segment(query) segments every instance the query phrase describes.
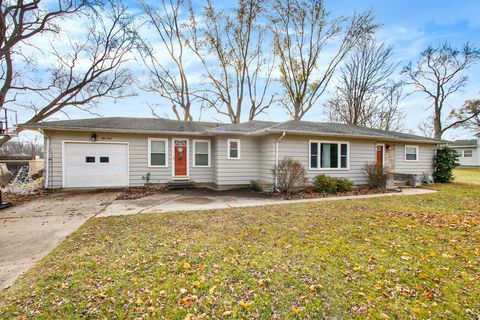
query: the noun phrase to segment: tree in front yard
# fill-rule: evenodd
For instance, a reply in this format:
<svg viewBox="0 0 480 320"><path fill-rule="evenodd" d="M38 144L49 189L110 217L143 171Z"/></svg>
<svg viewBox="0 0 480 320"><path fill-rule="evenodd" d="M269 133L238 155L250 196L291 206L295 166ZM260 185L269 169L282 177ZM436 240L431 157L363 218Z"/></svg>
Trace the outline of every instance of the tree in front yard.
<svg viewBox="0 0 480 320"><path fill-rule="evenodd" d="M462 48L454 48L450 44L446 43L437 48L429 47L421 53L419 61L415 64L410 63L404 68L403 72L407 78L407 84L411 85L414 91L423 93L431 103L432 109L432 117L433 137L440 139L446 130L459 126L469 120L465 119L453 119L450 123L446 123L444 116L448 98L465 87L468 79L466 72L472 65L480 61L480 50L467 43Z"/></svg>
<svg viewBox="0 0 480 320"><path fill-rule="evenodd" d="M437 150L435 158L434 178L436 182L448 183L454 180L453 171L458 165L458 154L454 149L447 147Z"/></svg>
<svg viewBox="0 0 480 320"><path fill-rule="evenodd" d="M290 158L285 158L277 163L272 169L272 173L275 179L276 187L277 191L281 193L286 200L287 200L296 187L303 186L306 182L306 172L304 166L298 161L294 160Z"/></svg>

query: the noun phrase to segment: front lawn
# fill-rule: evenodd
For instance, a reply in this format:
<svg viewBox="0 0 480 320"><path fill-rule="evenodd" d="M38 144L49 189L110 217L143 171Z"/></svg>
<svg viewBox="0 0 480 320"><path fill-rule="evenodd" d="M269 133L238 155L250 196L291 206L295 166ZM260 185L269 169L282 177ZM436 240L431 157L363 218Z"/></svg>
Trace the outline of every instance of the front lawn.
<svg viewBox="0 0 480 320"><path fill-rule="evenodd" d="M480 168L456 168L454 171L455 182L470 183L476 184L480 184Z"/></svg>
<svg viewBox="0 0 480 320"><path fill-rule="evenodd" d="M207 212L152 214L91 219L53 252L10 288L0 294L0 318L34 317L43 319L88 318L166 318L171 319L228 318L374 318L393 319L416 318L479 318L480 312L480 187L454 184L435 186L439 193L419 196L398 197L221 210Z"/></svg>

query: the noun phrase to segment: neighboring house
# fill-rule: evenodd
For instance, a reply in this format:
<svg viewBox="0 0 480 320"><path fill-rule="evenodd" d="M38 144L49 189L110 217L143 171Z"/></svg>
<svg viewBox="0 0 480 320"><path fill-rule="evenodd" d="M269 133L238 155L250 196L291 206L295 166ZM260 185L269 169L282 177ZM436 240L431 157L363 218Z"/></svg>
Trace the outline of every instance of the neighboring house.
<svg viewBox="0 0 480 320"><path fill-rule="evenodd" d="M459 157L458 159L460 166L465 167L480 167L480 134L476 134L477 138L469 140L457 140L450 143L449 142L449 146L457 151Z"/></svg>
<svg viewBox="0 0 480 320"><path fill-rule="evenodd" d="M130 118L114 117L46 122L37 124L24 124L20 128L38 130L45 135L46 165L46 188L140 186L145 184L145 176L150 173L150 183L169 183L173 181L189 181L219 189L235 188L249 185L254 180L271 187L274 181L271 170L277 161L287 157L298 160L305 166L309 179L323 173L331 176L348 178L356 185L367 184L367 179L363 171L364 164L377 162L385 166L385 171L398 174L432 174L435 149L442 141L409 134L379 130L350 125L292 120L284 122L252 121L238 124L223 124L211 122L185 122L154 118Z"/></svg>

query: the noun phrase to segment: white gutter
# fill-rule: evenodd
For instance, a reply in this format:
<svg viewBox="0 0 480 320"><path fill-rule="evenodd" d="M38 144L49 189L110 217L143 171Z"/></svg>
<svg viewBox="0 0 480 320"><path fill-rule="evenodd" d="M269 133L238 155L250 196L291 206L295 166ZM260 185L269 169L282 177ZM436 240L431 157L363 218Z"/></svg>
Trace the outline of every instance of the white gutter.
<svg viewBox="0 0 480 320"><path fill-rule="evenodd" d="M278 161L279 153L279 144L280 140L281 140L285 137L286 133L287 132L283 131L281 136L277 139L276 138L275 145L275 168L278 164L279 160ZM278 179L276 174L275 176L275 189L277 189L278 185Z"/></svg>

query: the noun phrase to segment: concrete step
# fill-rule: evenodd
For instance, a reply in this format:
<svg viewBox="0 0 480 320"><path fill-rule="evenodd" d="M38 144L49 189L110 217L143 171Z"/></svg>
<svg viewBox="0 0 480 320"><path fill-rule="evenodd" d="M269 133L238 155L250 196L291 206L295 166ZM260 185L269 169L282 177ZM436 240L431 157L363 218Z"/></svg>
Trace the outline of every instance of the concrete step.
<svg viewBox="0 0 480 320"><path fill-rule="evenodd" d="M194 188L195 186L195 182L192 180L174 180L169 182L168 182L166 186L169 189L181 189Z"/></svg>

